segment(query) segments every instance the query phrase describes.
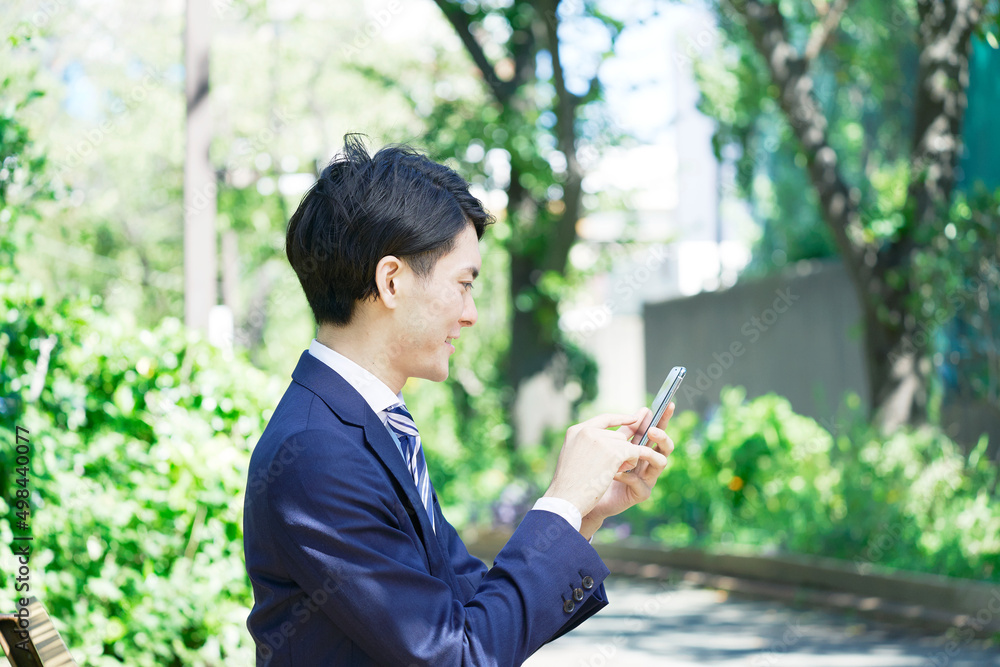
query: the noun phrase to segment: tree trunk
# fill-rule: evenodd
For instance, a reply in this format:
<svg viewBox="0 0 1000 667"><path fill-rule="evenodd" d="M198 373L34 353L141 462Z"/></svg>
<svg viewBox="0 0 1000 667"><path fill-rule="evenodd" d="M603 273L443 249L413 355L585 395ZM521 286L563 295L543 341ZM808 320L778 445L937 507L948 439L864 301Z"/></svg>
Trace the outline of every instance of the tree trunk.
<svg viewBox="0 0 1000 667"><path fill-rule="evenodd" d="M217 274L215 220L217 201L216 175L210 162L209 153L212 131L209 97L209 58L213 9L209 3L187 0L185 38L186 143L184 177L184 288L185 322L187 326L207 332L210 312L217 303Z"/></svg>
<svg viewBox="0 0 1000 667"><path fill-rule="evenodd" d="M576 111L582 100L565 89L558 40L558 0L520 3L531 16L530 26L511 37L510 48L514 64L514 77L508 81L500 80L472 32L469 17L458 4L444 0L435 0L455 29L499 106L507 108L519 102L518 90L535 81L535 58L540 42L552 56L556 100L552 109L556 117L556 142L567 163L563 192L563 210L552 224L540 222L540 212L545 202L535 200L519 181L520 171L512 163L507 209L515 240L510 243L510 294L514 305L511 324L511 340L506 363L506 379L513 391L507 403L508 412L512 417L513 436L511 442L515 446L537 442L545 426L564 428L571 415L571 402L561 391L566 379L565 353L561 351L558 328L558 303L537 290L538 279L546 271L565 272L569 251L576 239L576 224L580 214L583 175L577 159L575 123ZM528 384L534 384L529 398L523 393ZM525 297L531 297L530 307L525 307Z"/></svg>
<svg viewBox="0 0 1000 667"><path fill-rule="evenodd" d="M886 431L926 419L926 383L920 367L931 332L906 305L907 297L916 286L908 283L909 266L917 249L913 234L934 221L948 206L960 145L960 125L965 106L969 39L980 12L980 4L971 0L919 0L919 42L921 51L915 108L916 122L910 186L908 192L907 221L894 240L880 249L864 238L858 191L848 186L839 170L837 155L828 142L826 118L815 99L808 66L837 23L825 20L811 37L804 56L791 43L777 3L734 0L722 3L745 17L754 46L763 57L779 93L779 104L806 156L809 174L821 205L823 219L832 232L842 260L853 283L862 310L865 328L864 347L873 420Z"/></svg>
<svg viewBox="0 0 1000 667"><path fill-rule="evenodd" d="M535 258L513 243L510 249L509 291L512 304L511 329L511 343L507 361L507 378L516 393L522 382L544 370L556 350L551 335L538 327L540 311L553 308L555 304L542 302L535 290L536 279L540 269ZM517 180L520 175L517 169L511 168L511 184L507 191L508 197L507 214L515 228L525 229L533 226L532 220L535 216L531 210L536 205ZM519 298L531 293L534 303L531 309L518 308Z"/></svg>
<svg viewBox="0 0 1000 667"><path fill-rule="evenodd" d="M965 111L971 34L981 13L981 4L972 0L921 0L917 3L919 20L917 37L920 53L914 108L915 118L910 180L905 215L905 225L897 241L881 252L876 267L879 287L907 275L917 248L914 238L919 229L932 227L947 214L961 148L961 123ZM902 424L924 421L927 403L925 375L920 363L927 348L931 332L905 304L906 293L884 289L883 294L893 319L882 327L870 345L885 357L869 354L869 371L876 422L889 432ZM917 292L921 287L910 280L906 286L908 293Z"/></svg>

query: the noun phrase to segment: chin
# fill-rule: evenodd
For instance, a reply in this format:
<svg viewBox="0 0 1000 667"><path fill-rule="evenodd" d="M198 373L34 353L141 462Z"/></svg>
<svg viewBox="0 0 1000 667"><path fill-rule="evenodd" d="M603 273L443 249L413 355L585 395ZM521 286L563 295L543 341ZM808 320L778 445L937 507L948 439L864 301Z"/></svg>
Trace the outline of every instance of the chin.
<svg viewBox="0 0 1000 667"><path fill-rule="evenodd" d="M419 372L414 374L413 377L417 377L431 381L438 382L444 382L449 376L450 373L449 368L446 364L443 368L429 368L423 369Z"/></svg>

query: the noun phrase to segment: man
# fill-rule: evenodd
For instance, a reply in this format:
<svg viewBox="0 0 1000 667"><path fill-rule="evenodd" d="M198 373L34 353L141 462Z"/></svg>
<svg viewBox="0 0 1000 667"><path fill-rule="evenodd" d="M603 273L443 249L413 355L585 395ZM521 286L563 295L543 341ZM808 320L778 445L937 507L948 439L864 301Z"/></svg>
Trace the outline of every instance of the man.
<svg viewBox="0 0 1000 667"><path fill-rule="evenodd" d="M543 644L574 627L607 604L603 581L609 572L588 541L605 519L648 497L674 446L661 428L651 428L651 448L628 443L648 409L629 415L602 415L569 428L550 487L517 528L490 570L470 554L441 511L427 473L419 432L406 409L400 390L410 376L443 382L462 329L473 325L478 317L471 290L482 265L477 243L491 219L457 173L405 147L386 147L370 157L359 137L348 135L345 149L323 172L289 221L285 249L319 325L317 337L300 359L287 389L251 457L244 518L246 564L256 600L247 623L257 645L257 666L402 665L518 665Z"/></svg>

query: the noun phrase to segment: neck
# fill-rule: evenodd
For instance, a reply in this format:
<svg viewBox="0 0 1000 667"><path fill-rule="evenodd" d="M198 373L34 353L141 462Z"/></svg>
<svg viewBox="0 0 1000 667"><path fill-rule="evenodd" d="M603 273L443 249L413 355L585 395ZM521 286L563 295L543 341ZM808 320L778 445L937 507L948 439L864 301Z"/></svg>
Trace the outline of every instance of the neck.
<svg viewBox="0 0 1000 667"><path fill-rule="evenodd" d="M407 378L395 369L394 359L391 352L395 347L391 341L384 340L384 327L377 326L373 323L367 323L355 316L350 325L340 326L327 323L320 325L316 337L317 341L344 356L370 372L381 381L394 393L399 394Z"/></svg>

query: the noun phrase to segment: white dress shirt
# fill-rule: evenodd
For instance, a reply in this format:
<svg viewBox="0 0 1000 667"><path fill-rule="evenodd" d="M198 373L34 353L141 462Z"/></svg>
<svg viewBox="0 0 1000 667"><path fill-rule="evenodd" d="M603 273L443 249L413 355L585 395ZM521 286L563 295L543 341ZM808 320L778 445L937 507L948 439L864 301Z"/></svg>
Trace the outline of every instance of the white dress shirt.
<svg viewBox="0 0 1000 667"><path fill-rule="evenodd" d="M386 424L385 410L397 403L404 403L401 393L395 394L376 376L353 361L332 349L313 339L309 348L309 353L339 374L364 398L374 412L379 415L383 423ZM552 512L562 517L573 526L579 532L582 522L582 517L577 507L565 499L544 497L538 499L532 509ZM400 447L398 440L394 437L398 448ZM385 427L392 434L391 428Z"/></svg>

